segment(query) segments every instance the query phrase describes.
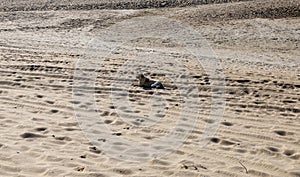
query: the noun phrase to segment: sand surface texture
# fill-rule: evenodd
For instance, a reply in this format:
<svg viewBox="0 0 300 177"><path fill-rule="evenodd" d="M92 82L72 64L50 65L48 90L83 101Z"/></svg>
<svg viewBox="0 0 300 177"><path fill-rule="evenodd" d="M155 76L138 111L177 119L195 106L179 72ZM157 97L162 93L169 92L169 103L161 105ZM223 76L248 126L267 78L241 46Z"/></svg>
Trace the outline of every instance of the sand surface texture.
<svg viewBox="0 0 300 177"><path fill-rule="evenodd" d="M296 0L219 1L215 4L210 1L149 1L145 0L133 1L86 1L3 0L0 5L0 176L159 176L208 176L212 177L237 176L257 177L261 176L300 177L300 15L300 2ZM189 32L177 39L193 46L197 40L207 41L198 46L209 46L217 57L219 66L205 64L213 61L203 55L197 59L184 45L169 38L163 38L163 29L169 30L171 34L181 34L177 27L169 28L168 23L155 23L156 17L178 21L186 27L196 30L201 37L195 35L188 38ZM166 89L145 89L131 85L138 83L134 75L143 71L147 77L162 81ZM221 110L224 103L224 112L216 119L212 118L216 110ZM223 87L212 88L212 83L224 80ZM216 132L212 129L208 137L204 136L209 126L216 128ZM217 69L222 78L207 73ZM164 136L174 135L173 139L159 142ZM157 30L157 36L137 37L143 34L154 34ZM155 152L169 152L158 157ZM132 157L139 162L126 161ZM213 99L219 99L222 103L216 104ZM223 95L212 95L218 92L224 91ZM203 147L200 142L209 142ZM148 32L138 32L145 28ZM141 26L141 19L146 19ZM116 42L123 45L115 46ZM97 117L90 117L96 113Z"/></svg>

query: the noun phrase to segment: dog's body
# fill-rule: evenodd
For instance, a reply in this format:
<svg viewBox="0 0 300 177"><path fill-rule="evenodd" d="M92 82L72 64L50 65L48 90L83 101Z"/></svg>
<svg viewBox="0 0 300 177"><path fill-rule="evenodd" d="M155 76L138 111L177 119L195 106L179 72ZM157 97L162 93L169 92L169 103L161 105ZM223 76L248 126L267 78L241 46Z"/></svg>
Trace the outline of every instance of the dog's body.
<svg viewBox="0 0 300 177"><path fill-rule="evenodd" d="M151 88L164 89L164 88L163 84L159 81L151 80L143 75L144 74L139 74L137 77L139 81L139 86L146 88Z"/></svg>

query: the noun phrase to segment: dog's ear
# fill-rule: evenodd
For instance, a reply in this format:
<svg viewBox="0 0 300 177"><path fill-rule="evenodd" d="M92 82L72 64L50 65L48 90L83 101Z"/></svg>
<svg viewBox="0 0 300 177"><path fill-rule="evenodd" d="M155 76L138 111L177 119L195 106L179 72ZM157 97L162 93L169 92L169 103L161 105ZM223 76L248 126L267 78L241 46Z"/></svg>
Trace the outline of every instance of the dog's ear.
<svg viewBox="0 0 300 177"><path fill-rule="evenodd" d="M136 75L136 79L141 79L141 74L137 74L139 75Z"/></svg>

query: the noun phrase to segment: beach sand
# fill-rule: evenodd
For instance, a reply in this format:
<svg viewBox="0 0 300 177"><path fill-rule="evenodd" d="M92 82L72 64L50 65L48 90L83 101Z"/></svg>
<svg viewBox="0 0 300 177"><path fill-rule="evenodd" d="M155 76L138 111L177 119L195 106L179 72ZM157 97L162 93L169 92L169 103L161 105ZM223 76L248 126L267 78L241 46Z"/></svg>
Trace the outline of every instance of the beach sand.
<svg viewBox="0 0 300 177"><path fill-rule="evenodd" d="M0 6L0 132L0 176L158 176L197 176L216 177L233 176L264 177L271 176L300 177L300 171L300 43L300 4L298 0L244 1L227 3L198 5L185 3L172 5L170 1L160 2L151 0L153 8L144 8L137 3L144 4L148 1L132 1L134 5L120 0L122 6L103 1L99 2L91 1L31 1L30 5L20 1L4 1ZM81 88L92 95L94 102L84 102L74 99L74 80L78 61L88 61L86 54L91 46L98 46L90 42L102 31L127 20L149 16L159 16L175 20L194 29L205 38L219 60L225 83L223 99L224 109L220 122L211 119L213 101L211 84L215 78L207 75L205 67L190 53L174 41L158 38L138 38L110 51L109 55L96 57L93 61L101 60L95 72L97 77L92 88ZM101 124L106 126L113 136L128 140L133 146L141 142L152 143L171 132L180 116L184 102L180 96L181 92L172 74L183 77L177 67L186 69L197 89L193 91L194 98L199 99L199 104L184 116L189 121L196 116L196 122L192 124L187 123L184 127L190 131L182 144L165 155L136 163L113 157L109 152L92 143L86 129L80 126L76 114L83 113L83 118L89 116L88 110L94 103L100 120L93 120L90 126ZM147 90L129 85L127 90L118 90L125 83L136 83L135 78L123 77L140 71L145 71L148 77L162 81L168 89L162 90ZM165 110L154 115L155 121L146 116L150 112L151 97L162 98L156 106ZM206 126L211 124L218 128L211 137L204 137L209 143L204 146L200 145ZM118 105L128 93L130 110ZM142 116L127 122L119 118L121 113L134 117ZM145 57L161 57L157 62L146 62ZM101 130L92 130L92 135L101 137ZM148 155L141 149L136 151L142 157ZM110 139L102 138L98 141L110 144ZM176 60L179 64L175 67L172 61ZM117 74L121 71L129 73L125 75Z"/></svg>

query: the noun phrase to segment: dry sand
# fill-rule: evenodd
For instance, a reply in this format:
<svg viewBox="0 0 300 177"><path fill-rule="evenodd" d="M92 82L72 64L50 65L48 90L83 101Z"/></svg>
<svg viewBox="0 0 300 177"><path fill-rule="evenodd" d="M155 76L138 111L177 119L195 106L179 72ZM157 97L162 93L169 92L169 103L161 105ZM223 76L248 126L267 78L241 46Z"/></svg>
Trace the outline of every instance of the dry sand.
<svg viewBox="0 0 300 177"><path fill-rule="evenodd" d="M300 176L300 49L300 4L298 0L258 0L204 5L188 4L182 0L182 7L142 9L137 3L147 4L147 1L135 1L134 7L122 0L123 6L112 4L103 7L108 1L101 1L101 4L94 1L73 1L71 6L68 1L37 1L31 0L30 4L16 1L2 1L0 5L0 126L0 176L217 176L279 176ZM226 83L225 110L221 123L213 137L209 137L210 143L202 149L198 144L205 126L214 122L209 119L211 100L211 92L210 81L204 73L204 68L192 60L192 56L182 52L182 47L169 41L158 39L138 39L112 53L99 66L95 88L95 100L101 120L110 128L113 135L135 142L150 142L168 134L179 114L181 104L176 87L172 87L172 78L166 78L163 73L175 72L166 60L148 66L149 75L164 82L171 90L146 90L132 86L129 93L130 103L137 114L144 114L148 113L150 96L158 92L165 96L166 102L163 106L166 110L164 115L156 114L160 121L155 125L144 127L138 126L139 119L134 121L136 125L129 124L119 119L110 95L113 82L119 82L116 78L116 73L125 62L133 60L144 53L149 53L179 59L189 71L195 80L201 102L197 124L184 143L170 154L160 158L138 163L128 162L113 158L91 143L79 126L74 111L73 103L88 107L91 103L77 102L72 99L73 77L76 62L84 57L83 53L89 41L102 30L125 20L158 14L190 25L206 38L221 62ZM149 1L159 7L170 6L180 6L180 1L168 1L161 5L162 1ZM134 67L147 67L145 62L136 62ZM113 94L119 94L117 89Z"/></svg>

